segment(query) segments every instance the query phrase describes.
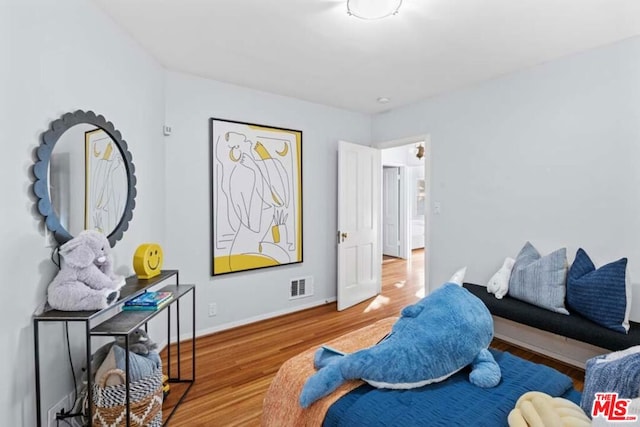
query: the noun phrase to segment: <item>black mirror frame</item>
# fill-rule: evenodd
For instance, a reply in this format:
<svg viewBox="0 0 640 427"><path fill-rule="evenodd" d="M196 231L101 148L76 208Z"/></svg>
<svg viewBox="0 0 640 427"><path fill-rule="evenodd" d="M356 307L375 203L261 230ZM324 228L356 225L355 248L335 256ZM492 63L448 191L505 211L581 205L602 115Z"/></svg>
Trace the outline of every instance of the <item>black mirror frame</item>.
<svg viewBox="0 0 640 427"><path fill-rule="evenodd" d="M35 164L33 171L36 179L33 186L33 192L38 199L37 204L38 210L45 219L46 226L54 235L57 242L61 245L74 237L62 225L59 218L52 205L49 192L48 171L52 152L56 144L63 133L74 125L85 123L94 125L104 130L115 142L123 156L127 177L127 198L123 214L116 228L107 237L112 248L128 228L133 215L133 210L135 206L135 198L137 193L136 186L135 167L132 161L132 156L128 149L127 143L123 140L120 132L116 130L113 124L105 119L102 115L97 115L92 111L78 110L72 113L66 113L61 118L51 122L50 129L43 133L41 143L37 150L37 156L38 160Z"/></svg>

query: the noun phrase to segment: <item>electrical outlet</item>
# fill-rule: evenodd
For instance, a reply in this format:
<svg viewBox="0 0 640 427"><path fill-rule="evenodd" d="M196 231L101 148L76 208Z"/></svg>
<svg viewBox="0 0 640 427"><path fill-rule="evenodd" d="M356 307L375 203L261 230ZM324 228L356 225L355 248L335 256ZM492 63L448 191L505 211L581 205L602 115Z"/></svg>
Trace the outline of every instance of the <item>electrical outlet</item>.
<svg viewBox="0 0 640 427"><path fill-rule="evenodd" d="M48 411L48 424L47 422L48 427L56 427L58 424L56 420L56 414L60 413L61 411L65 410L69 411L70 409L69 401L68 396L64 396L58 403L51 407Z"/></svg>
<svg viewBox="0 0 640 427"><path fill-rule="evenodd" d="M215 303L210 303L209 306L209 317L212 317L217 315L217 304Z"/></svg>

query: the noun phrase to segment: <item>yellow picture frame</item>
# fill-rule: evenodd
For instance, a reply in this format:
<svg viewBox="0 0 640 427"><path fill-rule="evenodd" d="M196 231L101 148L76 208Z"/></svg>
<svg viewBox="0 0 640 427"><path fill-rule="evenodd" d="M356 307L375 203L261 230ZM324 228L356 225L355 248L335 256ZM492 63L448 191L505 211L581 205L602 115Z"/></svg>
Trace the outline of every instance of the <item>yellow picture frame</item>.
<svg viewBox="0 0 640 427"><path fill-rule="evenodd" d="M302 217L302 131L228 120L210 118L211 182L211 270L213 276L303 262Z"/></svg>

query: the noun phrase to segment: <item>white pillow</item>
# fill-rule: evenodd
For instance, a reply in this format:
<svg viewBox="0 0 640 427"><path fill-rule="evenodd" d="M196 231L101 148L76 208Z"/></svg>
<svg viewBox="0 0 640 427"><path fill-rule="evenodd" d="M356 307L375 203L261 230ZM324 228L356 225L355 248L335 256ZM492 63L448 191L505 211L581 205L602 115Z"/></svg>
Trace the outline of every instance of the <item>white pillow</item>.
<svg viewBox="0 0 640 427"><path fill-rule="evenodd" d="M454 275L450 278L449 283L454 283L460 286L462 286L466 272L467 267L465 266L454 273Z"/></svg>
<svg viewBox="0 0 640 427"><path fill-rule="evenodd" d="M502 266L489 280L487 284L487 292L494 294L497 299L502 299L506 295L508 291L509 281L511 274L515 261L513 258L507 257L504 262Z"/></svg>

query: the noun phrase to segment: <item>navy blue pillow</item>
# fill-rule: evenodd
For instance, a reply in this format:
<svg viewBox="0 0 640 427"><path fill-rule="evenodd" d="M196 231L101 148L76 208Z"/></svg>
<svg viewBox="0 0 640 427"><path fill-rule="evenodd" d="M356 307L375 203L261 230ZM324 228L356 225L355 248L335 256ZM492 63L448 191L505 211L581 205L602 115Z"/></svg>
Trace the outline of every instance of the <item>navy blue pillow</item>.
<svg viewBox="0 0 640 427"><path fill-rule="evenodd" d="M598 324L618 332L627 333L629 326L629 314L627 296L629 292L626 275L627 257L605 265L597 269L585 251L581 247L577 252L575 259L569 270L567 281L567 305L576 312Z"/></svg>

